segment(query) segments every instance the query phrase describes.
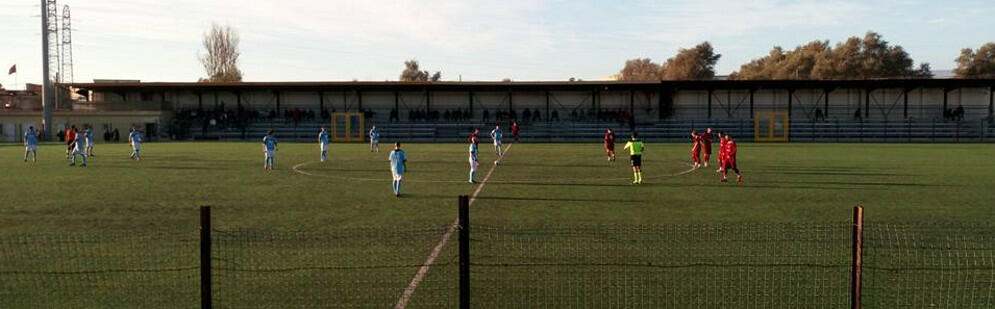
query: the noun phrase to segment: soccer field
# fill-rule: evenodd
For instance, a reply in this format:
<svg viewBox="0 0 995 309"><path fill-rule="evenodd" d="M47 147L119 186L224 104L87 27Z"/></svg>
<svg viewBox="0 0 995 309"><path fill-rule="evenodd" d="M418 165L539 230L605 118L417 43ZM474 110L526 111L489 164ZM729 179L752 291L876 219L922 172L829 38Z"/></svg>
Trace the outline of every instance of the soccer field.
<svg viewBox="0 0 995 309"><path fill-rule="evenodd" d="M949 221L988 221L992 214L989 202L995 199L995 161L991 160L994 144L742 144L738 162L745 176L744 184L720 183L713 168L689 171L689 152L685 144L649 144L644 160L645 185L632 185L627 157L622 154L614 165L607 164L600 144L514 144L480 191L473 212L474 221L497 225L652 224L710 222L816 222L848 220L852 206L862 202L867 208L868 220L890 222ZM130 148L124 144L99 144L88 168L69 167L61 145L42 145L38 163L22 163L23 148L15 145L0 146L0 181L4 182L0 227L2 233L51 231L134 230L197 226L196 206L213 205L217 222L226 227L315 229L335 227L402 226L449 223L456 215L456 196L473 193L478 185L467 184L467 156L464 144L403 144L410 161L401 199L392 196L386 143L379 153L370 153L365 144L332 144L329 162L319 163L316 144L281 143L275 171L263 171L261 147L258 143L151 143L143 146L143 161L129 161ZM491 145L481 144L479 182L489 171L495 158Z"/></svg>
<svg viewBox="0 0 995 309"><path fill-rule="evenodd" d="M87 168L67 166L62 145L42 145L38 163L22 163L23 146L0 146L0 182L3 186L0 232L7 259L0 259L4 271L115 268L101 262L82 264L63 260L71 247L34 245L40 253L17 252L41 234L82 235L60 243L96 243L77 256L124 260L135 268L175 264L176 272L162 278L138 280L156 293L114 292L127 284L91 274L88 281L110 281L97 287L46 286L48 281L65 282L70 279L38 279L27 273L1 284L6 298L25 307L121 305L121 299L170 307L184 307L196 305L196 267L184 268L196 264L197 206L211 204L219 241L216 262L244 265L310 265L328 259L349 267L382 262L397 267L364 271L337 270L280 273L270 276L246 274L252 271L276 273L264 267L219 275L216 299L233 307L286 303L281 293L307 293L323 283L357 295L330 294L323 297L340 304L392 305L457 214L457 195L478 193L472 206L471 223L482 226L479 238L513 246L477 247L485 253L551 251L563 256L597 259L616 236L647 247L633 251L637 255L686 248L662 242L653 233L679 233L681 229L631 230L626 227L655 226L781 226L831 226L831 233L812 228L786 238L802 241L822 239L840 249L819 257L831 262L832 281L777 283L807 289L846 289L847 227L854 204L865 204L866 221L880 224L954 222L967 225L992 221L994 144L741 144L738 163L745 176L744 183L720 183L713 167L691 171L687 144L648 144L644 159L644 185L633 185L626 155L610 166L599 144L513 144L497 166L492 146L481 143L478 182L491 173L484 184L468 184L466 144L404 144L409 166L401 198L392 196L387 158L390 147L383 143L380 153L370 153L366 144L332 144L327 163L319 163L317 144L281 143L275 171L264 171L260 143L151 143L144 145L142 162L129 161L127 144L98 144ZM456 294L451 282L456 242L450 242L411 300L412 307L450 306ZM663 294L615 295L633 307L682 304L663 300L721 294L749 277L744 272L716 273L706 281L729 283ZM557 239L557 233L501 233L500 227L543 228L584 231L589 226L608 226L619 235L594 235L590 241ZM537 295L593 295L589 274L556 273L561 284ZM720 228L705 233L716 239L770 240L776 238L759 232ZM626 268L597 274L624 274L623 286L652 286L657 277ZM795 252L819 251L821 244L791 243L780 245L760 244L755 249ZM508 290L481 290L475 294L499 304L503 294L526 293L506 284ZM814 300L799 296L794 303L843 303L847 299ZM122 235L133 235L140 244L101 241ZM817 276L821 271L777 273L786 277ZM511 277L527 282L532 268L524 268ZM351 289L350 284L372 280L375 288ZM518 306L540 303L550 299L517 299ZM691 281L699 277L694 273L681 273L673 277ZM545 247L529 247L523 239L545 242ZM95 293L91 299L72 298L73 293ZM141 238L158 232L181 237ZM752 295L759 292L746 288L730 295ZM732 252L734 247L714 246L715 252ZM237 287L238 293L224 291L225 286ZM47 303L37 296L54 294ZM322 299L310 293L302 298Z"/></svg>

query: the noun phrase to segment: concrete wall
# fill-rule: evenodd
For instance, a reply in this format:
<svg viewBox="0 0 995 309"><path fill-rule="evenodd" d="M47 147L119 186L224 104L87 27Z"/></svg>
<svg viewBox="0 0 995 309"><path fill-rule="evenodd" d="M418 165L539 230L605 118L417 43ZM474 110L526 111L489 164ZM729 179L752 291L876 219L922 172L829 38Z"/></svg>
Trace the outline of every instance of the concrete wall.
<svg viewBox="0 0 995 309"><path fill-rule="evenodd" d="M104 132L112 131L118 128L123 142L131 125L138 125L143 132L148 124L154 124L161 131L163 127L162 121L164 112L156 112L118 112L84 113L60 112L53 113L54 133L68 125L74 125L81 127L88 124L94 128L94 133L97 143L104 142L103 136ZM42 116L40 112L14 112L12 113L0 113L0 142L22 142L24 132L30 125L40 129Z"/></svg>

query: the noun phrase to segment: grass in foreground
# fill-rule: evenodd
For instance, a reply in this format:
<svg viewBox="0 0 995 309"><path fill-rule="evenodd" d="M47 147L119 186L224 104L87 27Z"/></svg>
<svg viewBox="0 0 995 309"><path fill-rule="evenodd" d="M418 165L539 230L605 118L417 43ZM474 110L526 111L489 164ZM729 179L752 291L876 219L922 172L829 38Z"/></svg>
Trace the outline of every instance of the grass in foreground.
<svg viewBox="0 0 995 309"><path fill-rule="evenodd" d="M281 144L277 171L263 171L260 145L253 143L144 144L142 162L128 161L129 147L123 144L99 144L88 168L68 168L61 145L43 145L39 164L21 162L22 147L0 145L0 183L4 183L0 206L0 238L4 239L0 269L29 272L5 279L3 289L16 307L60 306L79 307L139 304L168 307L195 306L197 205L213 205L216 234L216 296L223 305L259 307L313 301L381 307L392 305L449 222L456 217L456 195L472 193L476 186L466 183L466 147L462 144L405 144L410 168L401 199L391 195L385 143L380 153L370 153L363 144L332 145L331 162L319 164L316 144ZM730 248L788 253L839 248L853 204L864 203L868 222L990 222L994 163L986 159L995 146L980 144L742 144L739 163L746 176L745 184L720 184L713 167L687 173L688 149L684 144L649 144L644 161L646 184L633 186L625 155L612 167L605 160L599 144L514 144L472 206L471 221L483 230L508 226L568 228L592 225L621 226L691 224L838 224L843 233L807 244L798 239L782 247L733 242ZM628 305L681 304L680 298L722 291L692 287L678 294L642 294L632 287L664 287L654 280L690 280L704 276L736 286L735 282L754 282L755 270L660 273L595 267L589 270L523 266L515 280L522 282L537 275L546 291L523 295L501 281L484 281L475 287L498 284L511 290L480 289L481 300L502 301L501 291L537 298L515 300L522 304L554 301L579 295L598 295L589 280L627 274L629 281L613 282L636 293L611 297L633 301ZM638 230L616 235L581 235L497 231L480 235L478 262L500 264L514 258L532 260L549 256L603 258L597 253L626 248L631 256L659 259L661 252L680 252L699 238L668 235L674 231L660 231L662 239ZM447 307L454 296L455 243L450 243L412 301L412 306ZM818 257L833 262L829 283L797 271L765 273L796 278L790 286L840 289L839 249ZM479 182L495 160L490 145L481 144ZM67 238L56 242L38 235L51 233ZM820 303L840 303L837 294ZM121 270L157 269L152 273ZM105 273L79 272L96 269Z"/></svg>

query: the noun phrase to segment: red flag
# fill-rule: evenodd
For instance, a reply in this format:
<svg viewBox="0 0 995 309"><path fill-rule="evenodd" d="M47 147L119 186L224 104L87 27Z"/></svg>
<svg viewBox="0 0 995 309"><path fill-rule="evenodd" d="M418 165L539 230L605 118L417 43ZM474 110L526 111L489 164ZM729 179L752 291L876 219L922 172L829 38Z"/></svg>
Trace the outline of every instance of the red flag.
<svg viewBox="0 0 995 309"><path fill-rule="evenodd" d="M17 64L13 65L12 66L8 71L8 75L9 75L13 74L17 72L16 65Z"/></svg>

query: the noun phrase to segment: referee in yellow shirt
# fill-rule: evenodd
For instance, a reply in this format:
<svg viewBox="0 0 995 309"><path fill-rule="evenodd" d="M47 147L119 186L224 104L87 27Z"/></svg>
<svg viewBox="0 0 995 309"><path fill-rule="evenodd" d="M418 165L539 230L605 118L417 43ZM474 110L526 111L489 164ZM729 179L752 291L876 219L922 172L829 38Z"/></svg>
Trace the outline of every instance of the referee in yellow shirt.
<svg viewBox="0 0 995 309"><path fill-rule="evenodd" d="M633 132L630 136L630 140L626 143L623 149L626 150L626 149L630 151L630 158L634 177L633 184L642 184L641 158L642 154L645 148L644 143L638 139L638 136L636 132Z"/></svg>

